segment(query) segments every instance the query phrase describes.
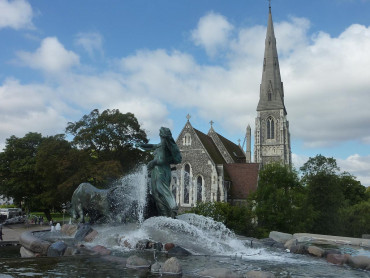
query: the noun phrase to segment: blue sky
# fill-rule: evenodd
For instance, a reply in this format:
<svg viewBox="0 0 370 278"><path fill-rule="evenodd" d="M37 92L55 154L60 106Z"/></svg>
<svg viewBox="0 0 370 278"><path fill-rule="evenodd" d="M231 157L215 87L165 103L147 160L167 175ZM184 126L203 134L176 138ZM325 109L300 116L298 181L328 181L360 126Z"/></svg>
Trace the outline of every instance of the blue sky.
<svg viewBox="0 0 370 278"><path fill-rule="evenodd" d="M98 0L82 1L56 0L52 1L0 0L0 111L0 148L4 148L6 138L12 135L23 137L28 131L39 132L46 136L64 132L67 122L76 121L94 109L118 109L122 112L133 112L154 143L158 140L159 126L169 126L176 138L185 124L187 113L191 114L191 122L195 128L207 133L212 119L216 131L235 142L244 138L246 125L250 124L253 132L262 74L262 64L268 12L268 1L262 0L207 1L203 0L168 0L154 1ZM365 185L370 186L370 51L370 0L272 0L272 12L290 129L294 164L298 168L310 157L320 154L336 158L341 170L351 172Z"/></svg>

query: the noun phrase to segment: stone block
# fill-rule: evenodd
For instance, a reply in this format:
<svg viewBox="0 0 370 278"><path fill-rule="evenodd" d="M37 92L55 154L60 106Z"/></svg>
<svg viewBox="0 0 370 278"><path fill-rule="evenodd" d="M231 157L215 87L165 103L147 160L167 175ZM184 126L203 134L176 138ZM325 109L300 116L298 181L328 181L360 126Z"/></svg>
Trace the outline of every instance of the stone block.
<svg viewBox="0 0 370 278"><path fill-rule="evenodd" d="M353 256L349 257L347 264L355 268L368 269L370 269L370 257L364 256Z"/></svg>
<svg viewBox="0 0 370 278"><path fill-rule="evenodd" d="M35 253L29 250L22 246L20 249L20 254L22 258L26 258L35 257Z"/></svg>
<svg viewBox="0 0 370 278"><path fill-rule="evenodd" d="M95 230L93 230L85 236L84 241L88 242L92 242L94 240L98 234L99 233Z"/></svg>
<svg viewBox="0 0 370 278"><path fill-rule="evenodd" d="M175 246L175 247L171 249L168 251L168 255L175 256L186 256L191 255L191 253L185 249L179 246Z"/></svg>
<svg viewBox="0 0 370 278"><path fill-rule="evenodd" d="M168 251L176 246L172 243L166 243L164 246L164 250L167 251Z"/></svg>
<svg viewBox="0 0 370 278"><path fill-rule="evenodd" d="M182 267L180 261L175 257L173 257L166 260L161 269L161 272L165 274L180 275L181 275L182 271Z"/></svg>
<svg viewBox="0 0 370 278"><path fill-rule="evenodd" d="M91 249L95 252L100 255L109 255L111 254L111 250L110 250L105 247L101 245L96 245L98 246L95 246Z"/></svg>
<svg viewBox="0 0 370 278"><path fill-rule="evenodd" d="M61 229L61 233L68 236L72 236L76 233L78 226L73 224L65 224L63 225L62 225Z"/></svg>
<svg viewBox="0 0 370 278"><path fill-rule="evenodd" d="M271 238L276 241L281 243L284 244L289 240L293 238L293 235L291 234L274 231L271 231L269 235L269 238Z"/></svg>
<svg viewBox="0 0 370 278"><path fill-rule="evenodd" d="M297 245L291 247L290 250L291 253L300 254L305 254L307 253L307 249L305 245L301 244L297 244Z"/></svg>
<svg viewBox="0 0 370 278"><path fill-rule="evenodd" d="M285 249L286 248L287 249L291 249L291 247L297 245L297 240L293 238L289 240L284 244Z"/></svg>
<svg viewBox="0 0 370 278"><path fill-rule="evenodd" d="M52 244L51 244L47 252L47 256L50 257L56 257L63 256L64 253L67 248L67 245L62 241L58 241Z"/></svg>
<svg viewBox="0 0 370 278"><path fill-rule="evenodd" d="M46 241L43 240L34 236L32 232L26 232L22 233L19 239L20 244L27 249L35 253L39 253L42 255L46 255L48 249L51 244L50 242Z"/></svg>
<svg viewBox="0 0 370 278"><path fill-rule="evenodd" d="M316 246L312 246L314 245L307 247L307 252L312 255L318 257L323 257L325 253L325 250Z"/></svg>
<svg viewBox="0 0 370 278"><path fill-rule="evenodd" d="M332 253L327 255L326 260L330 263L338 265L341 265L346 264L350 256L349 254L334 254Z"/></svg>

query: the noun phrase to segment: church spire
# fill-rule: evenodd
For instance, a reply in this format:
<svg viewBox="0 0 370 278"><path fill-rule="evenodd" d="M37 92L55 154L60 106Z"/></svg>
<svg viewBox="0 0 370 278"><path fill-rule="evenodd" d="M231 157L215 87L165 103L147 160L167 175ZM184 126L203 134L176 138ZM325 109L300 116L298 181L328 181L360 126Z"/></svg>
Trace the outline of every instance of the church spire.
<svg viewBox="0 0 370 278"><path fill-rule="evenodd" d="M275 37L272 17L271 8L271 3L269 3L269 12L265 43L265 50L264 54L263 67L262 80L260 86L260 99L257 107L257 111L280 109L284 109L285 114L286 112L284 102L284 97L283 84L281 81L280 71Z"/></svg>

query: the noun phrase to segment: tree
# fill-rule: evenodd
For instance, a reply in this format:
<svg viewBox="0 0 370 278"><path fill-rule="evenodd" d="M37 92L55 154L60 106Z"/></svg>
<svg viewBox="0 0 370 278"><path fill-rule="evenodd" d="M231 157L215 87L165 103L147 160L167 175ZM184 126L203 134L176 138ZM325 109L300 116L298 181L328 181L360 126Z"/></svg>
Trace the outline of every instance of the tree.
<svg viewBox="0 0 370 278"><path fill-rule="evenodd" d="M304 189L300 184L297 172L279 164L267 164L259 173L259 181L257 190L250 197L250 201L255 204L255 211L258 221L258 227L263 232L261 236L265 236L269 231L274 230L291 233L305 231L305 228L310 221L310 208L303 207L305 198Z"/></svg>
<svg viewBox="0 0 370 278"><path fill-rule="evenodd" d="M93 109L89 115L84 115L81 120L73 123L69 122L65 131L74 136L72 143L80 149L86 150L101 161L107 161L118 160L121 164L123 173L126 173L134 168L138 163L148 159L147 154L134 146L143 143L147 143L148 141L145 131L141 129L140 125L133 113L121 114L118 109L110 110L105 110L100 114L98 109Z"/></svg>
<svg viewBox="0 0 370 278"><path fill-rule="evenodd" d="M339 170L340 170L334 158L327 158L321 155L317 155L316 157L310 159L300 168L303 174L302 180L307 187L307 194L308 205L312 206L315 216L313 224L311 228L311 232L322 234L340 235L342 232L340 217L340 209L343 207L344 197L338 174Z"/></svg>
<svg viewBox="0 0 370 278"><path fill-rule="evenodd" d="M42 180L35 170L36 162L36 156L39 145L43 142L43 136L39 133L33 133L31 132L26 134L22 139L15 136L12 136L6 140L4 152L0 153L0 170L1 176L0 187L1 193L7 196L13 197L15 203L20 204L23 200L27 206L32 206L32 202L34 197L41 193L42 184Z"/></svg>
<svg viewBox="0 0 370 278"><path fill-rule="evenodd" d="M339 179L339 183L341 187L345 200L345 206L352 206L361 202L367 200L366 191L366 187L362 185L360 181L357 181L355 177L349 173L348 172L344 172L340 174Z"/></svg>
<svg viewBox="0 0 370 278"><path fill-rule="evenodd" d="M345 235L352 237L360 237L364 234L370 234L370 200L368 201L363 201L345 209L343 213L344 217L345 229Z"/></svg>

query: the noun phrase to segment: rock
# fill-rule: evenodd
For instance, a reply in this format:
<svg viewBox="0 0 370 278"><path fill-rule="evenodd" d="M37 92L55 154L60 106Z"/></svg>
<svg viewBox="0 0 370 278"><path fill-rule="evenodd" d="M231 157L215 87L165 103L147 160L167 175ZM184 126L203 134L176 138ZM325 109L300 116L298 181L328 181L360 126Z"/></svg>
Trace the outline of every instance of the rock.
<svg viewBox="0 0 370 278"><path fill-rule="evenodd" d="M49 247L51 244L50 242L43 240L35 236L34 236L32 232L26 232L22 233L19 239L20 244L27 249L35 253L39 253L42 255L46 255Z"/></svg>
<svg viewBox="0 0 370 278"><path fill-rule="evenodd" d="M370 257L364 256L353 256L349 257L347 264L355 268L368 269L370 269Z"/></svg>
<svg viewBox="0 0 370 278"><path fill-rule="evenodd" d="M150 263L150 262L146 260L135 255L131 256L127 259L126 267L131 268L149 268L151 264Z"/></svg>
<svg viewBox="0 0 370 278"><path fill-rule="evenodd" d="M252 270L252 271L247 272L245 277L248 278L275 278L275 275L273 273L262 271L256 271Z"/></svg>
<svg viewBox="0 0 370 278"><path fill-rule="evenodd" d="M58 241L52 244L51 244L47 252L47 256L50 257L56 257L63 256L65 251L67 248L67 244L62 241Z"/></svg>
<svg viewBox="0 0 370 278"><path fill-rule="evenodd" d="M180 275L182 272L182 267L179 260L175 257L173 257L167 260L166 260L161 269L161 272L165 274Z"/></svg>
<svg viewBox="0 0 370 278"><path fill-rule="evenodd" d="M77 249L72 247L67 247L67 248L64 253L64 256L73 256L78 254L81 252Z"/></svg>
<svg viewBox="0 0 370 278"><path fill-rule="evenodd" d="M154 273L160 273L161 271L161 264L157 262L155 263L151 266L151 272Z"/></svg>
<svg viewBox="0 0 370 278"><path fill-rule="evenodd" d="M111 254L111 250L110 250L105 247L101 245L98 245L94 247L93 246L92 250L100 255L105 256L105 255L109 255Z"/></svg>
<svg viewBox="0 0 370 278"><path fill-rule="evenodd" d="M341 254L341 251L337 249L326 249L325 252L324 257L326 257L330 254Z"/></svg>
<svg viewBox="0 0 370 278"><path fill-rule="evenodd" d="M174 247L168 251L168 255L175 256L184 256L193 255L190 252L183 248L179 246L176 246Z"/></svg>
<svg viewBox="0 0 370 278"><path fill-rule="evenodd" d="M158 251L162 251L163 245L161 242L152 242L150 241L147 246L147 249L154 249Z"/></svg>
<svg viewBox="0 0 370 278"><path fill-rule="evenodd" d="M76 232L78 228L78 226L77 225L69 224L64 224L61 228L61 233L69 236L73 236Z"/></svg>
<svg viewBox="0 0 370 278"><path fill-rule="evenodd" d="M297 240L293 238L289 240L284 244L284 248L289 249L291 249L291 247L297 245Z"/></svg>
<svg viewBox="0 0 370 278"><path fill-rule="evenodd" d="M318 257L323 257L325 253L325 249L324 251L323 249L316 246L312 246L314 245L307 247L307 252L312 255Z"/></svg>
<svg viewBox="0 0 370 278"><path fill-rule="evenodd" d="M290 250L291 253L300 254L305 254L307 253L307 249L305 245L301 244L297 244L297 245L291 247Z"/></svg>
<svg viewBox="0 0 370 278"><path fill-rule="evenodd" d="M85 236L84 241L88 242L92 242L94 240L98 234L99 233L95 230L93 230Z"/></svg>
<svg viewBox="0 0 370 278"><path fill-rule="evenodd" d="M224 268L214 268L212 269L208 269L201 271L203 272L198 273L201 277L205 277L220 278L241 278L242 276L235 273L228 269Z"/></svg>
<svg viewBox="0 0 370 278"><path fill-rule="evenodd" d="M341 265L346 264L350 256L349 254L334 254L332 253L327 255L326 260L330 263L338 265Z"/></svg>
<svg viewBox="0 0 370 278"><path fill-rule="evenodd" d="M167 251L168 251L176 246L172 243L166 243L164 246L164 250Z"/></svg>
<svg viewBox="0 0 370 278"><path fill-rule="evenodd" d="M35 257L35 253L29 250L22 246L20 249L20 254L22 258L26 258Z"/></svg>
<svg viewBox="0 0 370 278"><path fill-rule="evenodd" d="M145 239L143 240L139 240L136 245L136 249L143 250L147 249L148 248L149 240Z"/></svg>
<svg viewBox="0 0 370 278"><path fill-rule="evenodd" d="M109 262L114 262L112 263L118 264L124 266L126 266L127 260L126 258L114 256L108 255L101 257L101 259Z"/></svg>
<svg viewBox="0 0 370 278"><path fill-rule="evenodd" d="M269 239L270 238L276 241L276 242L280 242L280 243L284 244L289 240L293 238L293 235L291 234L274 231L271 231L269 235Z"/></svg>
<svg viewBox="0 0 370 278"><path fill-rule="evenodd" d="M263 248L264 246L264 244L257 239L255 239L251 241L251 247L254 248Z"/></svg>
<svg viewBox="0 0 370 278"><path fill-rule="evenodd" d="M90 224L86 223L85 224L81 224L78 229L74 237L75 240L78 241L83 241L83 240L86 236L88 234L93 231Z"/></svg>

